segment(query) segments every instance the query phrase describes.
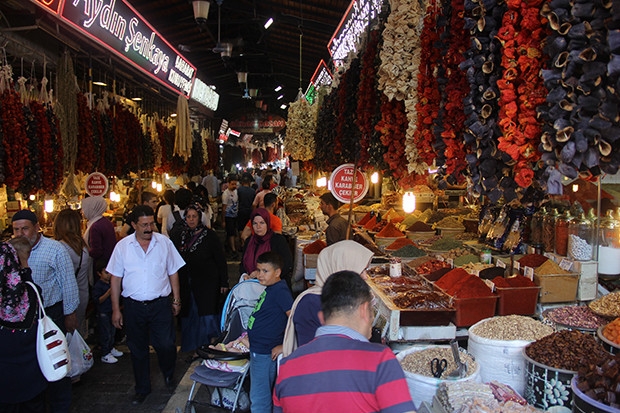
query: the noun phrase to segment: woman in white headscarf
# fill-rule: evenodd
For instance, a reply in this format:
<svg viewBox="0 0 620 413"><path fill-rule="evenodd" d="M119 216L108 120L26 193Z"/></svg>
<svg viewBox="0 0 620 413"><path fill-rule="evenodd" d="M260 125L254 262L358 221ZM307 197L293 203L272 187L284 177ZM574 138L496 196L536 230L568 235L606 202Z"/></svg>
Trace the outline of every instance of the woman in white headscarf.
<svg viewBox="0 0 620 413"><path fill-rule="evenodd" d="M103 214L108 208L106 200L99 196L85 198L82 202L82 212L84 216L88 221L86 232L84 234L84 239L88 246L89 254L93 261L102 260L108 262L116 243L116 234L114 224L109 220L103 217Z"/></svg>
<svg viewBox="0 0 620 413"><path fill-rule="evenodd" d="M318 256L315 285L301 293L294 302L286 329L283 345L283 357L287 356L299 346L305 344L313 339L317 328L321 325L318 314L321 309L320 298L322 287L329 276L339 271L346 270L354 271L364 276L364 272L373 256L372 252L357 242L350 240L343 240L323 249Z"/></svg>

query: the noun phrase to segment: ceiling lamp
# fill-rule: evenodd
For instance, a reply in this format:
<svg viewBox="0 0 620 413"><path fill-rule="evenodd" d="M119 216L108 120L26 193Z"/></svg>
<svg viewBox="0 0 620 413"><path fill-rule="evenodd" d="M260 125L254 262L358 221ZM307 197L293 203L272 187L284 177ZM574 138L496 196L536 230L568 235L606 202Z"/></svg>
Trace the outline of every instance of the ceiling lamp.
<svg viewBox="0 0 620 413"><path fill-rule="evenodd" d="M267 29L272 25L274 21L273 18L269 18L264 24L264 28Z"/></svg>
<svg viewBox="0 0 620 413"><path fill-rule="evenodd" d="M278 85L274 90L276 92L280 92L278 91L282 90L282 86L280 85Z"/></svg>
<svg viewBox="0 0 620 413"><path fill-rule="evenodd" d="M253 98L257 97L258 91L258 89L254 88L250 88L249 91L249 96Z"/></svg>
<svg viewBox="0 0 620 413"><path fill-rule="evenodd" d="M201 0L194 0L192 1L194 16L195 20L198 25L206 25L207 21L210 5L209 1Z"/></svg>
<svg viewBox="0 0 620 413"><path fill-rule="evenodd" d="M248 72L237 72L237 75L238 83L242 84L247 84L247 82Z"/></svg>

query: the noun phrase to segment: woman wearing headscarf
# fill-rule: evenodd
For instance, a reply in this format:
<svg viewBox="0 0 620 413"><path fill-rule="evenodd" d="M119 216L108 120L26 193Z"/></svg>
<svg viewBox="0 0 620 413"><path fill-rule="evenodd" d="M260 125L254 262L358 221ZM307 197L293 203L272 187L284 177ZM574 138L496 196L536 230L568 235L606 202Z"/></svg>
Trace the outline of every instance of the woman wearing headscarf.
<svg viewBox="0 0 620 413"><path fill-rule="evenodd" d="M270 212L263 208L257 208L252 213L250 217L254 234L247 238L244 247L244 253L241 261L240 268L242 279L257 278L256 263L258 256L266 252L272 251L277 253L282 257L283 263L281 278L285 280L290 288L293 263L292 254L287 241L283 235L273 232L270 225Z"/></svg>
<svg viewBox="0 0 620 413"><path fill-rule="evenodd" d="M36 353L38 302L32 286L27 285L25 281L32 281L30 269L25 262L22 269L15 249L7 243L0 243L0 372L0 411L17 412L21 411L45 413L44 393L47 386L47 382L40 370Z"/></svg>
<svg viewBox="0 0 620 413"><path fill-rule="evenodd" d="M85 242L81 234L81 216L78 211L70 209L64 209L59 212L54 221L53 226L54 239L60 242L66 249L72 261L79 292L79 303L76 311L79 332L83 337L87 337L88 333L86 326L85 319L86 310L89 299L89 282L93 280L93 271L92 260L90 256Z"/></svg>
<svg viewBox="0 0 620 413"><path fill-rule="evenodd" d="M86 197L82 202L82 213L88 221L86 231L83 236L88 246L89 255L95 263L97 260L108 261L116 244L116 235L114 225L111 221L103 217L103 214L108 208L106 200L102 196Z"/></svg>
<svg viewBox="0 0 620 413"><path fill-rule="evenodd" d="M294 302L286 328L283 345L283 356L285 357L291 354L294 349L310 341L314 338L316 330L321 324L318 314L321 309L320 297L324 283L330 275L339 271L348 270L356 272L365 277L365 271L374 253L357 242L350 240L342 240L322 250L318 257L315 285L301 293Z"/></svg>
<svg viewBox="0 0 620 413"><path fill-rule="evenodd" d="M220 296L228 291L228 270L223 247L216 233L202 223L202 212L200 206L193 204L186 207L184 219L187 223L180 235L179 251L186 263L179 271L182 307L180 314L181 319L182 341L181 352L193 351L201 345L210 343L210 339L219 335Z"/></svg>

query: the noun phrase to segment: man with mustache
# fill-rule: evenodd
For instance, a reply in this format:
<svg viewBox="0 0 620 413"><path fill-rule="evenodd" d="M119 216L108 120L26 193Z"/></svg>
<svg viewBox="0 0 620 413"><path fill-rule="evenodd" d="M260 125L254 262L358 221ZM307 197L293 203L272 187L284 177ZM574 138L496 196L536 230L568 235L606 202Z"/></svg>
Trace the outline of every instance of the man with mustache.
<svg viewBox="0 0 620 413"><path fill-rule="evenodd" d="M186 264L169 238L155 231L154 209L144 204L134 208L132 222L135 233L122 239L117 243L106 269L111 275L112 324L117 328L126 327L127 343L131 353L135 382L135 395L132 401L134 405L142 404L147 396L151 392L149 344L155 349L167 388L172 385L176 356L174 317L179 314L181 306L178 270ZM121 294L123 298L124 314L120 311L120 298Z"/></svg>

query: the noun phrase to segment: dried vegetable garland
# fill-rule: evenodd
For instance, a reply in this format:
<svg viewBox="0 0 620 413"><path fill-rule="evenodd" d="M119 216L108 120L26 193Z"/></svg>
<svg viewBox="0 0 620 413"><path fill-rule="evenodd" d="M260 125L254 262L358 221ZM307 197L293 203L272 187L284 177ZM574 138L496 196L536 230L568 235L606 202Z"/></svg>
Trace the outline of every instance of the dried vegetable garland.
<svg viewBox="0 0 620 413"><path fill-rule="evenodd" d="M418 115L417 110L419 91L418 87L419 73L422 60L421 44L426 5L427 1L411 0L406 0L401 2L392 4L393 8L387 20L383 34L383 42L380 54L381 58L381 65L378 72L379 77L378 82L379 87L389 99L404 100L408 121L405 138L405 150L408 163L407 171L413 173L425 173L429 163L420 158L419 148L416 144L416 135Z"/></svg>
<svg viewBox="0 0 620 413"><path fill-rule="evenodd" d="M405 156L405 133L408 122L403 101L394 100L390 101L384 96L381 108L382 117L380 122L375 126L376 130L380 132L382 144L387 147L387 151L384 155L384 159L389 169L385 173L391 175L395 180L399 180L405 176L407 168L406 169L407 160Z"/></svg>
<svg viewBox="0 0 620 413"><path fill-rule="evenodd" d="M78 111L78 136L77 134L78 144L77 155L75 163L75 170L87 173L93 172L92 171L95 155L93 125L87 97L83 93L78 93L77 99Z"/></svg>
<svg viewBox="0 0 620 413"><path fill-rule="evenodd" d="M30 101L30 109L34 117L37 127L36 135L37 149L37 169L39 170L40 178L39 186L35 186L35 189L43 189L47 191L54 192L57 188L54 181L55 171L57 168L61 169L62 162L55 162L55 155L58 155L58 160L62 159L62 153L58 154L54 154L52 128L50 124L47 113L47 108L41 103L37 101Z"/></svg>
<svg viewBox="0 0 620 413"><path fill-rule="evenodd" d="M432 146L434 142L434 137L432 128L434 119L439 115L439 107L441 98L436 74L439 63L441 61L440 50L434 46L439 40L439 33L436 29L436 21L438 6L434 1L428 6L426 15L424 19L424 28L421 36L420 53L420 58L421 66L419 70L418 81L418 102L416 106L416 110L418 118L417 124L417 128L414 133L414 142L418 150L418 154L421 161L429 165L433 164L435 157L435 153Z"/></svg>
<svg viewBox="0 0 620 413"><path fill-rule="evenodd" d="M380 37L379 31L373 30L370 34L370 38L361 60L361 69L357 105L357 116L356 123L360 131L360 147L358 164L364 167L368 164L370 157L371 136L375 133L373 126L376 118L379 106L377 104L380 100L376 85L377 67L375 63L377 59L378 46Z"/></svg>
<svg viewBox="0 0 620 413"><path fill-rule="evenodd" d="M464 178L462 173L466 167L463 139L463 133L464 123L466 118L462 108L462 103L469 90L465 75L459 68L460 63L464 60L463 55L469 43L469 35L465 33L463 16L464 10L463 0L452 0L451 7L444 7L444 12L450 10L449 24L446 28L446 36L444 40L448 46L442 65L445 69L445 100L443 104L445 112L443 131L440 136L445 146L445 150L437 152L436 166L440 167L445 166L445 173L448 183L453 184L462 182Z"/></svg>
<svg viewBox="0 0 620 413"><path fill-rule="evenodd" d="M4 164L5 182L6 186L13 189L17 189L20 183L24 178L25 167L29 161L28 152L23 149L29 145L28 138L26 134L26 125L22 108L23 107L18 93L10 87L0 95L0 115L2 119L3 133L2 145L4 150Z"/></svg>
<svg viewBox="0 0 620 413"><path fill-rule="evenodd" d="M203 149L201 141L201 136L199 130L192 130L193 141L192 146L191 155L187 164L187 172L189 176L201 175L204 173L203 166L203 155L202 153Z"/></svg>
<svg viewBox="0 0 620 413"><path fill-rule="evenodd" d="M25 123L25 132L27 139L24 146L27 150L28 162L24 164L23 178L16 189L23 194L30 194L36 192L42 185L41 169L39 165L38 136L37 137L39 126L37 120L27 102L23 102L22 110Z"/></svg>
<svg viewBox="0 0 620 413"><path fill-rule="evenodd" d="M546 91L539 74L543 66L541 44L546 35L543 25L547 20L539 15L542 0L523 1L509 0L507 3L508 9L504 15L502 24L498 36L503 45L502 66L504 75L498 82L500 93L500 116L499 125L503 133L499 140L498 148L508 154L515 163L513 167L514 181L522 188L530 186L534 178L534 164L541 158L537 147L542 134L541 123L537 118L536 109L545 102Z"/></svg>
<svg viewBox="0 0 620 413"><path fill-rule="evenodd" d="M206 164L206 170L215 170L220 163L220 156L219 149L217 144L214 140L210 139L206 141L207 147L208 161Z"/></svg>
<svg viewBox="0 0 620 413"><path fill-rule="evenodd" d="M58 102L62 109L62 116L60 120L61 135L63 140L64 166L65 170L71 173L74 172L75 162L77 154L78 116L77 93L78 93L73 66L73 62L69 52L65 51L60 59L57 78L58 86L57 96Z"/></svg>
<svg viewBox="0 0 620 413"><path fill-rule="evenodd" d="M497 202L502 196L509 201L516 197L514 180L504 174L505 165L512 159L504 152L497 149L498 139L501 134L498 124L499 114L499 91L497 85L502 73L501 64L501 44L497 36L507 6L505 2L487 2L481 3L468 0L465 3L465 26L472 34L471 45L465 54L466 60L459 66L465 71L470 87L470 93L464 100L464 112L467 117L465 123L466 129L463 137L468 152L466 158L475 195L487 195L492 202ZM499 185L502 180L509 180L503 185Z"/></svg>
<svg viewBox="0 0 620 413"><path fill-rule="evenodd" d="M323 98L319 99L319 109L315 142L316 142L313 162L316 169L327 171L335 169L338 165L333 148L334 142L336 138L336 132L337 118L335 112L335 106L337 99L337 92L328 88L328 92ZM305 162L304 166L309 166L310 162ZM286 140L289 139L288 134Z"/></svg>
<svg viewBox="0 0 620 413"><path fill-rule="evenodd" d="M356 58L352 61L348 70L342 75L338 90L338 117L336 135L336 140L334 144L334 151L337 155L339 164L355 162L358 158L360 135L360 131L355 122L356 118L357 101L360 77L360 60Z"/></svg>
<svg viewBox="0 0 620 413"><path fill-rule="evenodd" d="M316 104L312 105L304 98L301 98L289 105L287 128L287 138L285 142L285 150L290 154L293 159L304 161L312 159L315 151L315 142L314 138L317 124L317 112L318 108Z"/></svg>
<svg viewBox="0 0 620 413"><path fill-rule="evenodd" d="M546 40L545 52L553 64L541 74L545 85L549 90L546 107L539 108L545 123L541 146L545 168L543 179L546 183L547 193L562 194L561 175L573 178L579 175L587 179L598 176L601 172L615 174L620 164L620 143L616 140L620 133L618 107L620 102L616 86L620 77L618 28L620 24L612 18L611 3L574 3L555 2L544 5L542 13L546 16L552 33Z"/></svg>
<svg viewBox="0 0 620 413"><path fill-rule="evenodd" d="M51 145L46 147L51 149L51 151L43 147L48 144L42 140L40 142L40 150L44 190L52 192L56 191L60 186L64 177L64 170L62 161L64 157L63 148L63 143L59 127L59 121L53 109L52 105L48 103L46 106L46 115L50 130L50 137Z"/></svg>

